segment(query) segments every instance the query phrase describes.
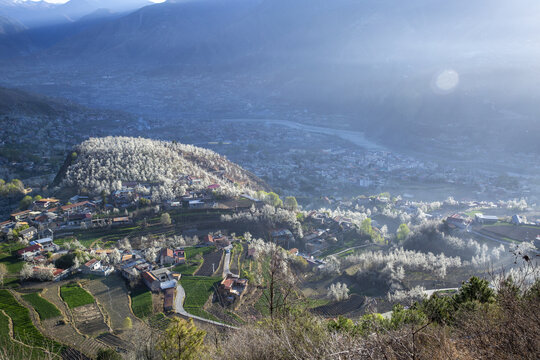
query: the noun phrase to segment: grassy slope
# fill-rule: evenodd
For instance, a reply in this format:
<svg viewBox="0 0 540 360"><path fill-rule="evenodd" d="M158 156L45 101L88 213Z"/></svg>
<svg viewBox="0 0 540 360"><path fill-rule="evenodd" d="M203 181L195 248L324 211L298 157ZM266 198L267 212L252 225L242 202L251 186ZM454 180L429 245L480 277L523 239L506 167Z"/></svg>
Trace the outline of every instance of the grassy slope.
<svg viewBox="0 0 540 360"><path fill-rule="evenodd" d="M131 305L134 315L142 319L152 314L153 309L152 298L151 292L147 288L143 286L139 286L132 291L130 295L131 297Z"/></svg>
<svg viewBox="0 0 540 360"><path fill-rule="evenodd" d="M94 299L92 295L82 288L77 284L69 284L61 287L61 297L66 303L69 307L71 309L81 306L94 303Z"/></svg>
<svg viewBox="0 0 540 360"><path fill-rule="evenodd" d="M60 344L43 336L33 324L29 314L29 310L20 304L8 290L0 290L0 308L5 311L7 315L11 318L13 325L13 332L15 338L30 346L39 347L51 350L56 353L61 351L62 347Z"/></svg>
<svg viewBox="0 0 540 360"><path fill-rule="evenodd" d="M181 284L185 291L186 297L184 301L184 307L186 311L192 314L213 320L217 320L217 318L203 310L205 304L214 291L214 284L222 279L219 277L213 277L194 276L190 277L183 277L181 280Z"/></svg>
<svg viewBox="0 0 540 360"><path fill-rule="evenodd" d="M61 312L59 310L56 306L40 296L38 292L30 293L31 294L22 295L23 299L32 305L39 315L40 319L43 320L47 319L61 316Z"/></svg>
<svg viewBox="0 0 540 360"><path fill-rule="evenodd" d="M0 245L0 263L5 265L8 271L8 276L4 280L4 284L5 286L9 285L18 281L18 274L22 268L25 263L16 256L17 255L12 255L14 252L24 247L19 244L9 244L5 243Z"/></svg>

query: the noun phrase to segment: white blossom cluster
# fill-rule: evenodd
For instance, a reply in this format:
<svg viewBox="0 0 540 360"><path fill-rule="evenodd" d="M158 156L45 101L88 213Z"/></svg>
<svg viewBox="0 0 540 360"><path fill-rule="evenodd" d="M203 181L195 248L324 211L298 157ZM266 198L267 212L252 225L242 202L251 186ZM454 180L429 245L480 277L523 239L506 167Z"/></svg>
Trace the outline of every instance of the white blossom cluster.
<svg viewBox="0 0 540 360"><path fill-rule="evenodd" d="M347 284L339 282L338 282L334 284L331 284L328 290L328 296L329 298L334 300L339 301L345 300L349 298L349 291Z"/></svg>
<svg viewBox="0 0 540 360"><path fill-rule="evenodd" d="M411 250L406 250L402 248L396 248L389 252L377 251L370 251L360 254L348 256L342 260L342 266L348 267L354 265L357 267L356 275L361 276L369 272L377 272L388 277L389 286L399 288L401 283L405 276L405 271L415 271L419 270L432 272L436 274L441 278L445 278L447 273L447 269L461 266L462 262L460 257L448 257L443 254L424 253Z"/></svg>
<svg viewBox="0 0 540 360"><path fill-rule="evenodd" d="M523 211L527 209L528 207L527 201L525 199L521 198L522 199L516 199L505 201L499 201L498 203L499 207L515 210Z"/></svg>
<svg viewBox="0 0 540 360"><path fill-rule="evenodd" d="M318 210L321 213L327 213L331 218L340 217L350 218L352 223L358 226L360 226L363 221L371 215L371 213L368 214L362 211L344 210L338 207L338 208L334 210L332 209L322 208Z"/></svg>
<svg viewBox="0 0 540 360"><path fill-rule="evenodd" d="M453 256L459 256L464 261L464 265L469 265L469 260L471 265L478 267L485 266L494 260L498 260L507 252L504 245L500 245L491 249L485 244L481 244L472 238L464 239L445 233L443 222L433 220L424 222L420 225L412 227L411 232L402 245L406 249L424 252L443 253Z"/></svg>
<svg viewBox="0 0 540 360"><path fill-rule="evenodd" d="M64 185L86 189L93 194L98 194L103 191L110 192L121 189L123 181L134 181L152 184L151 195L156 200L170 199L185 193L186 186L179 181L182 176L189 176L199 179L198 188L204 188L214 183L220 185L218 192L228 195L238 195L246 189L259 189L261 184L255 177L240 167L213 151L189 145L140 138L120 137L105 137L103 138L90 138L78 146L75 150L77 156L73 163L68 167L64 181ZM245 185L236 187L235 183ZM143 194L145 189L139 189Z"/></svg>
<svg viewBox="0 0 540 360"><path fill-rule="evenodd" d="M413 288L408 290L397 290L391 293L387 293L387 297L388 301L393 303L395 302L414 301L421 300L425 295L425 288L421 286L417 286Z"/></svg>
<svg viewBox="0 0 540 360"><path fill-rule="evenodd" d="M265 205L259 209L252 207L250 211L237 213L230 215L221 215L221 221L226 222L231 222L236 224L249 226L251 224L263 223L272 228L281 227L289 229L293 234L299 238L303 237L302 227L296 216L296 212L285 209L274 207L269 205Z"/></svg>

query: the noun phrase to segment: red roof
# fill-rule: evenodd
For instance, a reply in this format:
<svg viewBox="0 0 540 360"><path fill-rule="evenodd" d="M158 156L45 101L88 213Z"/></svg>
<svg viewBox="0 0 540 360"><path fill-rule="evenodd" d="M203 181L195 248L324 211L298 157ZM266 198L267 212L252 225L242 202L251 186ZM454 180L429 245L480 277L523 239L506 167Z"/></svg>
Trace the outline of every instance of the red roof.
<svg viewBox="0 0 540 360"><path fill-rule="evenodd" d="M223 280L221 284L223 285L225 289L231 289L234 281L234 279L228 279L230 278Z"/></svg>
<svg viewBox="0 0 540 360"><path fill-rule="evenodd" d="M39 222L46 222L48 219L48 217L44 215L41 215L37 217L34 220L34 221Z"/></svg>
<svg viewBox="0 0 540 360"><path fill-rule="evenodd" d="M147 271L142 274L143 278L150 282L158 281L157 280L157 279L154 275Z"/></svg>
<svg viewBox="0 0 540 360"><path fill-rule="evenodd" d="M85 262L84 266L89 267L93 266L98 260L96 259L93 259L89 260L86 264Z"/></svg>
<svg viewBox="0 0 540 360"><path fill-rule="evenodd" d="M211 184L213 185L209 185L208 188L209 189L216 189L220 187L220 185L218 184Z"/></svg>
<svg viewBox="0 0 540 360"><path fill-rule="evenodd" d="M168 249L162 249L161 254L161 256L173 257L173 251L174 250L166 248Z"/></svg>
<svg viewBox="0 0 540 360"><path fill-rule="evenodd" d="M22 249L18 251L17 252L18 255L21 255L27 252L32 252L36 251L41 250L42 246L42 245L38 243L39 244L32 245L23 249Z"/></svg>
<svg viewBox="0 0 540 360"><path fill-rule="evenodd" d="M207 242L214 242L214 239L212 235L208 234L209 235L205 235L203 238L204 241Z"/></svg>
<svg viewBox="0 0 540 360"><path fill-rule="evenodd" d="M37 199L36 203L56 203L60 201L58 199L50 198L46 198L38 200Z"/></svg>
<svg viewBox="0 0 540 360"><path fill-rule="evenodd" d="M11 214L12 217L19 216L17 215L22 215L30 213L30 210L27 210L23 211L16 213Z"/></svg>
<svg viewBox="0 0 540 360"><path fill-rule="evenodd" d="M53 276L55 276L55 277L59 275L65 271L63 269L59 269L57 268L53 270Z"/></svg>
<svg viewBox="0 0 540 360"><path fill-rule="evenodd" d="M64 211L69 210L73 208L80 207L86 205L90 203L89 201L82 201L84 202L79 202L74 204L61 206L60 208ZM47 211L54 212L58 211L58 207L56 207L49 210Z"/></svg>

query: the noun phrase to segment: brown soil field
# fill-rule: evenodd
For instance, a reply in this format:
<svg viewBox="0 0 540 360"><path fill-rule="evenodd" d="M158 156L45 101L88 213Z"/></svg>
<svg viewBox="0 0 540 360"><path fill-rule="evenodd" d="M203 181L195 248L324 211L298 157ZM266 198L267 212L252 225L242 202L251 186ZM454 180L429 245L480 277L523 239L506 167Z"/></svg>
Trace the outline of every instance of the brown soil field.
<svg viewBox="0 0 540 360"><path fill-rule="evenodd" d="M110 333L106 333L97 337L97 339L114 348L120 348L126 350L130 349L130 344L118 337Z"/></svg>
<svg viewBox="0 0 540 360"><path fill-rule="evenodd" d="M221 259L223 255L223 250L219 250L214 252L206 254L203 257L204 261L203 264L195 274L195 275L200 276L212 276L214 272L213 273L213 268L212 264L214 264L214 269L217 271L219 267Z"/></svg>
<svg viewBox="0 0 540 360"><path fill-rule="evenodd" d="M106 277L99 278L83 282L83 287L91 293L96 298L98 302L105 310L110 320L110 324L114 331L118 331L123 330L123 323L126 317L130 317L133 322L140 321L131 313L129 304L128 291L124 281L118 274L114 273Z"/></svg>
<svg viewBox="0 0 540 360"><path fill-rule="evenodd" d="M71 310L73 315L74 321L76 326L81 332L81 333L93 336L109 331L108 327L105 323L102 315L97 305L95 303L77 307Z"/></svg>

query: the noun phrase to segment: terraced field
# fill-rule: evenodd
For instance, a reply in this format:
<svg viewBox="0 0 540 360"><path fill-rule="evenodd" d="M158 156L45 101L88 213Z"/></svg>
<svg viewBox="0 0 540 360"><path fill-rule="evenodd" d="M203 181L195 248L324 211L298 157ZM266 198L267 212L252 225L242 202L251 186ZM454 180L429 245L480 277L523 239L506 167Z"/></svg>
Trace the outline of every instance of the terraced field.
<svg viewBox="0 0 540 360"><path fill-rule="evenodd" d="M195 275L200 276L211 276L215 273L213 272L218 270L222 256L223 256L223 250L219 250L217 251L208 253L203 255L203 260L204 258L203 264L195 274Z"/></svg>
<svg viewBox="0 0 540 360"><path fill-rule="evenodd" d="M214 292L214 284L222 279L219 277L212 277L194 276L192 277L183 277L181 280L181 284L185 291L186 295L184 302L184 308L188 313L210 319L211 320L217 320L212 315L206 312L203 308L206 303Z"/></svg>
<svg viewBox="0 0 540 360"><path fill-rule="evenodd" d="M140 285L131 291L131 304L133 312L137 317L141 319L145 318L153 313L152 295L150 291L144 285Z"/></svg>
<svg viewBox="0 0 540 360"><path fill-rule="evenodd" d="M107 325L104 320L103 316L98 306L94 303L86 305L79 306L71 310L73 315L73 319L75 323L75 326L79 329L81 333L93 336L106 332L111 331Z"/></svg>
<svg viewBox="0 0 540 360"><path fill-rule="evenodd" d="M5 265L8 271L8 273L4 279L4 286L15 285L19 279L18 275L24 264L24 262L13 253L24 246L17 244L10 244L4 243L0 245L0 263Z"/></svg>
<svg viewBox="0 0 540 360"><path fill-rule="evenodd" d="M2 354L6 354L7 358L18 360L38 359L42 351L33 349L18 342L13 340L11 336L12 336L10 321L10 318L0 309L0 349L2 349Z"/></svg>
<svg viewBox="0 0 540 360"><path fill-rule="evenodd" d="M527 225L516 226L516 225L505 223L498 223L496 224L483 226L480 230L480 232L486 235L504 240L511 241L518 241L520 242L526 240L530 241L536 238L537 235L540 235L540 227L537 226Z"/></svg>
<svg viewBox="0 0 540 360"><path fill-rule="evenodd" d="M61 315L60 311L56 306L40 296L38 292L22 295L23 299L30 304L31 304L38 314L41 320L47 320L45 319L60 317Z"/></svg>
<svg viewBox="0 0 540 360"><path fill-rule="evenodd" d="M114 348L120 348L126 351L130 348L130 344L117 336L110 333L105 333L98 336L97 339L106 344Z"/></svg>
<svg viewBox="0 0 540 360"><path fill-rule="evenodd" d="M10 342L9 333L15 339L28 346L47 350L57 354L61 352L63 348L61 344L44 336L34 325L30 317L29 310L17 301L13 295L7 290L0 290L0 308L5 316L1 320L4 331L7 323L8 327L8 337L4 336L2 340ZM40 351L35 351L36 355ZM6 334L4 332L0 337Z"/></svg>
<svg viewBox="0 0 540 360"><path fill-rule="evenodd" d="M101 277L93 280L85 281L83 285L97 300L104 308L110 319L110 324L114 330L123 330L123 323L126 317L130 317L133 321L137 321L130 310L128 294L125 283L118 274L112 274L106 277Z"/></svg>
<svg viewBox="0 0 540 360"><path fill-rule="evenodd" d="M41 322L46 334L58 341L69 345L91 357L95 357L99 349L107 348L106 346L93 338L82 335L75 327L73 317L67 305L62 299L59 294L60 284L54 283L48 286L45 291L42 292L41 296L56 306L65 317L67 321L64 323L59 323L57 318L48 319Z"/></svg>
<svg viewBox="0 0 540 360"><path fill-rule="evenodd" d="M185 248L185 253L186 263L178 265L173 268L173 272L174 271L183 275L193 275L199 268L203 262L203 259L198 259L195 257L199 254L203 256L214 251L216 247L211 246L209 247L191 247Z"/></svg>
<svg viewBox="0 0 540 360"><path fill-rule="evenodd" d="M80 287L79 284L71 283L61 286L60 293L62 298L71 310L72 309L82 306L94 303L94 299L90 293Z"/></svg>
<svg viewBox="0 0 540 360"><path fill-rule="evenodd" d="M233 247L232 251L231 252L231 256L230 271L235 274L240 274L241 265L241 261L245 259L245 257L247 254L247 245L243 247L243 244L239 242L236 242Z"/></svg>

